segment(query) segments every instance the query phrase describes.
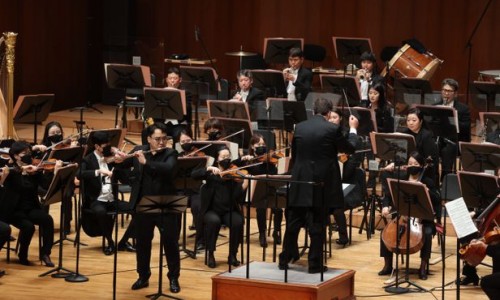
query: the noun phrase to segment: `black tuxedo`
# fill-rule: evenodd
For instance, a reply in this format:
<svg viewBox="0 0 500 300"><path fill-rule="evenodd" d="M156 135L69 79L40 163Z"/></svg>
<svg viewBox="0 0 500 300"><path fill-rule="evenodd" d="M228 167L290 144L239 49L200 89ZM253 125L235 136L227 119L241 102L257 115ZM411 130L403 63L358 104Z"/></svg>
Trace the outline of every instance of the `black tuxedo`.
<svg viewBox="0 0 500 300"><path fill-rule="evenodd" d="M322 115L315 115L310 119L300 123L296 126L292 144L292 181L322 182L324 184L315 186L307 184L292 183L289 194L287 227L284 238L284 250L280 255L280 265L286 264L290 258L298 258L298 250L297 239L301 227L307 225L309 229L311 244L308 257L309 268L318 269L321 263L322 234L322 228L325 224L329 209L344 208L344 202L338 158L338 151L349 153L354 152L354 146L344 136L340 127L328 122ZM353 139L357 136L353 134L349 139Z"/></svg>
<svg viewBox="0 0 500 300"><path fill-rule="evenodd" d="M305 101L306 98L308 94L312 89L311 87L312 85L313 76L312 72L308 69L304 67L301 67L298 71L297 77L294 83L293 83L295 87L295 94L297 101Z"/></svg>
<svg viewBox="0 0 500 300"><path fill-rule="evenodd" d="M167 263L169 271L167 275L171 279L180 277L180 260L178 240L179 238L179 218L178 214L169 213L162 216L143 213L136 213L134 217L136 224L136 232L137 242L136 246L137 270L139 277L145 279L149 278L151 272L150 267L151 249L155 226L160 228L160 232L163 232L164 247L167 259ZM176 189L174 183L177 171L177 151L168 148L154 154L150 153L145 153L146 164L140 164L138 159L134 157L123 162L119 167L122 168L132 168L132 172L130 178L132 189L130 198L130 202L135 208L143 196L164 195L176 195ZM148 144L144 146L136 146L131 153L141 150L147 151L151 148Z"/></svg>
<svg viewBox="0 0 500 300"><path fill-rule="evenodd" d="M264 101L265 101L265 97L263 92L259 89L254 87L251 87L248 92L248 93L247 97L245 101L248 105L250 116L251 121L255 121L257 117L257 108L259 104L259 102ZM238 90L237 93L240 93L241 90Z"/></svg>
<svg viewBox="0 0 500 300"><path fill-rule="evenodd" d="M500 299L500 288L498 284L500 281L500 245L488 245L486 250L486 254L492 257L493 267L492 274L490 275L483 276L481 280L481 288L483 289L490 299Z"/></svg>

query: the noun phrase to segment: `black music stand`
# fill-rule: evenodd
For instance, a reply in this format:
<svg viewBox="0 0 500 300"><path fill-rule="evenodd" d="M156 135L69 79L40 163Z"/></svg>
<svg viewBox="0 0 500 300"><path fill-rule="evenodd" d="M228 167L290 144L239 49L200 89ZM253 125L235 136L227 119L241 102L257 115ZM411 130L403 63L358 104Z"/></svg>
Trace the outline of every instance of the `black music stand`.
<svg viewBox="0 0 500 300"><path fill-rule="evenodd" d="M212 100L207 100L207 106L210 119L211 118L220 118L218 117L237 119L250 120L250 115L248 105L246 102L238 101L213 100Z"/></svg>
<svg viewBox="0 0 500 300"><path fill-rule="evenodd" d="M222 124L222 125L226 131L226 133L231 134L243 130L242 134L234 137L233 136L233 141L241 146L240 148L245 148L248 144L253 134L251 123L249 119L239 119L223 118L219 117L215 119L218 119Z"/></svg>
<svg viewBox="0 0 500 300"><path fill-rule="evenodd" d="M425 104L425 94L432 94L432 89L428 80L424 79L416 78L399 78L394 82L395 97L396 101L407 104L410 106L416 104Z"/></svg>
<svg viewBox="0 0 500 300"><path fill-rule="evenodd" d="M42 205L47 206L61 201L60 216L60 221L59 240L54 243L59 242L59 254L57 267L44 273L39 275L39 277L43 277L47 275L56 272L51 276L54 278L64 278L75 273L63 267L63 251L64 229L65 207L70 199L66 196L69 194L67 190L68 187L74 179L78 167L77 163L59 168L57 172L55 172L54 177L44 198L43 199ZM64 271L68 273L62 273L61 271Z"/></svg>
<svg viewBox="0 0 500 300"><path fill-rule="evenodd" d="M188 198L184 196L170 195L159 195L157 196L143 196L137 204L136 211L137 214L149 214L160 215L160 222L161 224L160 233L159 267L158 290L156 294L147 295L146 297L152 299L157 299L163 296L172 299L181 299L162 293L163 267L163 248L164 234L163 230L164 224L163 224L165 215L174 213L178 214L182 213L186 210Z"/></svg>
<svg viewBox="0 0 500 300"><path fill-rule="evenodd" d="M180 71L182 80L182 86L186 91L190 92L193 97L193 101L195 105L194 135L195 140L200 136L199 127L199 117L198 110L201 101L209 99L217 99L218 93L221 89L219 79L214 68L208 67L202 67L186 66L180 65Z"/></svg>
<svg viewBox="0 0 500 300"><path fill-rule="evenodd" d="M413 217L424 220L433 220L434 216L433 208L427 188L424 183L416 182L403 181L399 179L388 179L389 186L393 201L394 207L398 210L399 214L407 216L407 223L406 225L409 231L411 218ZM404 288L399 286L400 283L398 278L396 278L396 283L386 287L385 291L390 293L399 294L408 292L409 288ZM409 280L409 250L406 253L406 272L404 281L401 283L406 283L417 288L422 291L427 291L424 288ZM407 234L406 245L406 249L409 249L410 239L409 233ZM396 249L398 251L400 243L398 233L398 239ZM399 264L396 261L396 266Z"/></svg>
<svg viewBox="0 0 500 300"><path fill-rule="evenodd" d="M13 111L14 118L14 122L19 123L28 123L34 125L34 138L33 140L36 145L37 141L37 126L47 119L54 102L55 96L54 94L42 94L38 95L25 95L19 96Z"/></svg>
<svg viewBox="0 0 500 300"><path fill-rule="evenodd" d="M464 171L459 171L458 176L461 192L468 208L472 209L475 208L486 208L495 199L498 194L498 185L496 177L488 174Z"/></svg>
<svg viewBox="0 0 500 300"><path fill-rule="evenodd" d="M369 136L370 132L377 132L377 126L376 122L375 113L373 110L367 108L357 107L345 107L341 108L342 114L342 126L349 129L349 117L352 112L356 116L359 122L359 125L357 129L357 134L360 136Z"/></svg>
<svg viewBox="0 0 500 300"><path fill-rule="evenodd" d="M196 180L191 177L191 172L195 169L199 167L206 168L208 158L205 156L199 157L196 156L192 157L179 157L177 161L177 175L175 179L175 186L179 187L182 186L183 194L188 197L192 197L192 190L199 190L201 184L201 180ZM196 242L194 246L194 251L190 250L186 248L187 241L186 240L187 235L186 230L187 226L186 221L186 210L184 210L183 215L182 229L183 233L182 242L182 246L181 250L189 257L195 259L196 257Z"/></svg>
<svg viewBox="0 0 500 300"><path fill-rule="evenodd" d="M257 88L261 90L265 93L265 98L274 97L287 97L286 86L282 71L272 70L252 70L253 82L253 87Z"/></svg>
<svg viewBox="0 0 500 300"><path fill-rule="evenodd" d="M145 87L151 86L151 79L149 67L143 66L120 64L110 64L106 63L104 64L106 80L109 88L114 89L123 89L125 92L125 96L123 99L122 124L122 128L127 128L127 90L138 89L142 90Z"/></svg>
<svg viewBox="0 0 500 300"><path fill-rule="evenodd" d="M361 100L361 94L357 78L352 76L333 75L327 74L320 74L321 87L323 92L330 92L341 96L341 106L346 106L350 107L354 106L358 106ZM339 104L336 105L339 106Z"/></svg>
<svg viewBox="0 0 500 300"><path fill-rule="evenodd" d="M371 41L369 38L363 38L341 37L332 37L334 47L335 51L336 57L339 61L346 66L349 64L360 64L360 56L365 52L372 52Z"/></svg>
<svg viewBox="0 0 500 300"><path fill-rule="evenodd" d="M458 123L457 112L454 108L445 106L437 105L414 105L424 114L424 121L430 131L431 130L433 133L434 137L443 139L449 143L458 140L458 134L459 130Z"/></svg>
<svg viewBox="0 0 500 300"><path fill-rule="evenodd" d="M490 170L494 172L499 165L500 167L500 146L493 144L476 144L464 142L459 143L460 148L462 167L465 171L476 172L483 172L486 170Z"/></svg>
<svg viewBox="0 0 500 300"><path fill-rule="evenodd" d="M493 82L474 81L470 86L470 93L475 94L482 94L486 95L485 105L483 107L480 103L476 97L475 105L479 111L484 111L488 112L493 111L500 111L500 105L496 105L495 101L496 97L500 94L500 85Z"/></svg>
<svg viewBox="0 0 500 300"><path fill-rule="evenodd" d="M186 96L184 90L169 88L164 89L162 88L144 88L144 112L143 114L145 119L150 118L163 120L168 119L181 120L186 114Z"/></svg>
<svg viewBox="0 0 500 300"><path fill-rule="evenodd" d="M85 156L89 153L93 151L94 151L93 136L97 131L105 132L107 133L109 138L110 144L112 147L116 147L119 148L119 145L123 142L125 134L126 134L126 129L121 128L123 129L106 129L90 131L89 135L87 139L87 146L83 156Z"/></svg>
<svg viewBox="0 0 500 300"><path fill-rule="evenodd" d="M305 103L302 101L290 101L270 98L268 102L269 102L269 118L271 121L280 120L282 123L281 129L290 132L294 131L294 125L306 120L307 120L307 115L305 107Z"/></svg>
<svg viewBox="0 0 500 300"><path fill-rule="evenodd" d="M50 154L48 159L52 159L61 160L65 162L68 162L80 164L81 161L83 156L83 150L85 150L81 147L67 147L69 148L57 149L53 149Z"/></svg>
<svg viewBox="0 0 500 300"><path fill-rule="evenodd" d="M264 59L267 63L284 64L288 64L289 53L291 48L298 48L303 49L304 42L304 38L264 38Z"/></svg>

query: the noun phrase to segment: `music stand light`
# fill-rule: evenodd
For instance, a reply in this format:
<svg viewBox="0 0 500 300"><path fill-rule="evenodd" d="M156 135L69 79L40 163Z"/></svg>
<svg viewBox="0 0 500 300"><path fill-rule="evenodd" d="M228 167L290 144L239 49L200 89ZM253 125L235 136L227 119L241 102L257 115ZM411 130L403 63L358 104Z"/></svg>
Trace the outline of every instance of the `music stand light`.
<svg viewBox="0 0 500 300"><path fill-rule="evenodd" d="M218 117L237 119L250 120L250 114L247 102L237 101L213 100L207 100L207 106L210 119L211 118L220 118Z"/></svg>
<svg viewBox="0 0 500 300"><path fill-rule="evenodd" d="M179 214L184 212L187 208L188 198L184 196L170 195L155 195L151 196L143 196L137 204L136 211L137 214L149 214L160 215L160 223L162 228L164 228L164 218L166 214ZM172 296L162 293L163 254L164 234L163 230L160 230L160 240L159 265L158 292L153 294L145 296L152 299L157 299L162 296L173 299L180 299Z"/></svg>
<svg viewBox="0 0 500 300"><path fill-rule="evenodd" d="M163 120L168 119L181 120L186 113L186 97L185 92L186 91L172 88L144 88L144 117L147 118L159 119Z"/></svg>
<svg viewBox="0 0 500 300"><path fill-rule="evenodd" d="M340 105L351 106L358 106L361 100L361 93L358 82L357 78L353 76L334 75L326 74L321 74L320 77L321 84L321 88L323 92L330 92L341 96L341 101L343 98L344 102Z"/></svg>
<svg viewBox="0 0 500 300"><path fill-rule="evenodd" d="M287 95L285 81L282 72L277 70L252 70L253 82L253 87L257 88L261 90L265 93L265 98L272 97L286 97Z"/></svg>
<svg viewBox="0 0 500 300"><path fill-rule="evenodd" d="M34 138L33 140L36 145L37 141L37 126L41 123L46 120L54 102L55 96L54 94L40 94L38 95L23 95L19 96L13 111L14 118L14 122L19 123L28 123L34 125Z"/></svg>
<svg viewBox="0 0 500 300"><path fill-rule="evenodd" d="M483 172L487 170L492 174L500 164L500 146L493 144L477 144L464 142L460 142L459 144L461 156L462 167L465 171L476 172Z"/></svg>
<svg viewBox="0 0 500 300"><path fill-rule="evenodd" d="M264 38L264 59L267 63L284 64L288 64L289 53L291 48L297 48L304 49L304 38L284 38L276 37L274 38Z"/></svg>
<svg viewBox="0 0 500 300"><path fill-rule="evenodd" d="M462 196L468 208L485 208L491 204L498 194L499 187L496 176L488 174L482 173L463 171L459 171L458 174L460 188Z"/></svg>
<svg viewBox="0 0 500 300"><path fill-rule="evenodd" d="M364 38L342 37L332 37L336 57L339 61L339 62L345 65L352 64L360 64L360 56L365 52L372 52L371 42L371 38Z"/></svg>

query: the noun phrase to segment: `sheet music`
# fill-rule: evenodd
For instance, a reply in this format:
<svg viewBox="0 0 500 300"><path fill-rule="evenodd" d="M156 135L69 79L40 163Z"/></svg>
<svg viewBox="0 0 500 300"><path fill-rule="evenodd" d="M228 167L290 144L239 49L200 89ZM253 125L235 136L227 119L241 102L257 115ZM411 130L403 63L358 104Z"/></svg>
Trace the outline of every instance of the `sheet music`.
<svg viewBox="0 0 500 300"><path fill-rule="evenodd" d="M475 225L470 215L465 203L464 199L461 197L449 202L445 204L446 208L451 220L452 224L459 239L468 236L477 232L478 230Z"/></svg>

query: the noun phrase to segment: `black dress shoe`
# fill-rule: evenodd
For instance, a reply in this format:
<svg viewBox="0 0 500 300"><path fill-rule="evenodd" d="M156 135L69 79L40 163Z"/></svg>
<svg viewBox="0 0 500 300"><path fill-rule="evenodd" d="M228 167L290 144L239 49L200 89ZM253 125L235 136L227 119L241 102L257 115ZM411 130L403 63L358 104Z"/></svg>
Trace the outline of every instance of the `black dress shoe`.
<svg viewBox="0 0 500 300"><path fill-rule="evenodd" d="M205 249L205 245L202 243L198 243L196 246L196 251L200 251Z"/></svg>
<svg viewBox="0 0 500 300"><path fill-rule="evenodd" d="M267 239L265 233L261 233L260 232L259 237L260 246L264 248L268 246Z"/></svg>
<svg viewBox="0 0 500 300"><path fill-rule="evenodd" d="M328 268L327 266L323 266L323 268L319 267L309 267L308 269L308 273L312 274L319 273L320 273L322 269L324 273L325 272L329 269Z"/></svg>
<svg viewBox="0 0 500 300"><path fill-rule="evenodd" d="M209 251L208 254L207 266L210 268L214 268L216 267L216 263L213 252L211 251Z"/></svg>
<svg viewBox="0 0 500 300"><path fill-rule="evenodd" d="M421 268L419 271L419 279L423 280L427 280L428 277L427 272L424 268L423 271Z"/></svg>
<svg viewBox="0 0 500 300"><path fill-rule="evenodd" d="M2 277L6 274L5 270L0 270L0 277Z"/></svg>
<svg viewBox="0 0 500 300"><path fill-rule="evenodd" d="M228 258L228 264L229 264L236 267L240 265L241 264L240 261L238 261L235 255L230 255Z"/></svg>
<svg viewBox="0 0 500 300"><path fill-rule="evenodd" d="M55 266L53 262L51 261L50 256L46 255L42 255L40 259L43 263L45 266L49 267L53 267Z"/></svg>
<svg viewBox="0 0 500 300"><path fill-rule="evenodd" d="M113 254L115 249L114 246L106 246L103 251L105 255L107 255L108 256Z"/></svg>
<svg viewBox="0 0 500 300"><path fill-rule="evenodd" d="M173 293L179 293L181 289L177 278L172 278L170 281L170 291Z"/></svg>
<svg viewBox="0 0 500 300"><path fill-rule="evenodd" d="M272 235L274 240L277 245L281 245L282 240L281 239L281 231L277 230L274 230Z"/></svg>
<svg viewBox="0 0 500 300"><path fill-rule="evenodd" d="M349 240L347 239L337 239L335 240L336 244L341 245L345 247L348 244Z"/></svg>
<svg viewBox="0 0 500 300"><path fill-rule="evenodd" d="M128 242L124 242L126 243L119 243L117 249L119 251L136 252L136 250L133 246L133 245Z"/></svg>
<svg viewBox="0 0 500 300"><path fill-rule="evenodd" d="M132 285L131 289L134 290L136 290L144 288L149 286L149 280L144 278L139 277L136 282Z"/></svg>
<svg viewBox="0 0 500 300"><path fill-rule="evenodd" d="M392 266L390 267L385 267L380 271L378 273L379 276L389 275L391 274L393 270Z"/></svg>
<svg viewBox="0 0 500 300"><path fill-rule="evenodd" d="M33 265L31 261L30 261L26 258L19 258L19 263L26 266L31 266Z"/></svg>
<svg viewBox="0 0 500 300"><path fill-rule="evenodd" d="M466 276L461 279L458 284L463 286L464 285L470 285L468 284L473 283L474 286L477 286L479 283L479 276L475 275L476 276Z"/></svg>

